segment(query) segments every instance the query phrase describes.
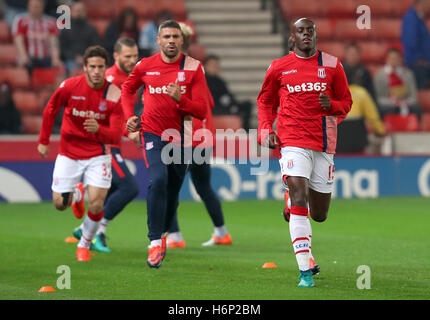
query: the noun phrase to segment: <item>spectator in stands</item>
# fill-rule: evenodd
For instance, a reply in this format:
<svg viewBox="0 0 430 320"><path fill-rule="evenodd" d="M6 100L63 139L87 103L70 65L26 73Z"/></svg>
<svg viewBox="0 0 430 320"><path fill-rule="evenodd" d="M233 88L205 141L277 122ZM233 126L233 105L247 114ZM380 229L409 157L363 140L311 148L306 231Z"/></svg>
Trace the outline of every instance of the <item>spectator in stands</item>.
<svg viewBox="0 0 430 320"><path fill-rule="evenodd" d="M138 43L144 57L149 57L156 53L160 49L157 43L158 29L159 26L162 22L173 19L173 15L170 11L166 10L161 10L157 15L154 21L149 22L143 26L139 36L139 41Z"/></svg>
<svg viewBox="0 0 430 320"><path fill-rule="evenodd" d="M414 73L418 88L421 89L428 87L430 78L430 34L426 24L425 15L428 10L429 2L428 0L415 0L413 6L411 6L404 16L402 26L402 36L401 36L405 58L406 66L410 68Z"/></svg>
<svg viewBox="0 0 430 320"><path fill-rule="evenodd" d="M15 104L12 97L12 90L10 85L6 82L2 82L0 85L0 134L18 134L22 133L21 117L20 112L16 108Z"/></svg>
<svg viewBox="0 0 430 320"><path fill-rule="evenodd" d="M18 51L17 61L19 66L25 66L31 74L32 68L37 67L41 68L58 67L62 66L58 42L58 33L56 20L43 14L44 6L44 0L28 0L28 13L16 16L13 23L12 34L14 38L14 42Z"/></svg>
<svg viewBox="0 0 430 320"><path fill-rule="evenodd" d="M396 113L404 114L413 113L417 115L420 120L421 116L421 109L418 103L417 89L415 79L413 73L407 68L402 65L402 53L396 48L390 48L387 53L386 62L385 66L375 75L374 82L380 112L382 119L385 114Z"/></svg>
<svg viewBox="0 0 430 320"><path fill-rule="evenodd" d="M352 79L347 77L352 98L353 103L350 111L344 121L338 125L337 140L337 145L336 152L351 153L364 152L367 146L369 146L369 137L367 127L368 124L377 138L372 140L378 145L372 145L373 149L379 149L382 138L385 134L385 130L383 122L381 120L376 104L367 90L360 85L351 83Z"/></svg>
<svg viewBox="0 0 430 320"><path fill-rule="evenodd" d="M81 2L75 2L71 8L71 29L62 29L59 36L61 53L61 57L65 64L68 78L71 71L77 69L81 70L83 65L83 53L87 47L100 44L100 40L96 28L88 22L85 4Z"/></svg>
<svg viewBox="0 0 430 320"><path fill-rule="evenodd" d="M351 84L356 84L365 88L374 100L376 98L375 91L374 89L372 77L370 73L366 67L361 63L361 54L360 49L356 43L350 43L346 45L344 53L344 61L342 62L346 76Z"/></svg>
<svg viewBox="0 0 430 320"><path fill-rule="evenodd" d="M139 38L138 21L138 17L136 11L132 7L128 8L125 8L120 12L117 20L113 20L109 25L106 30L103 43L106 50L110 53L110 57L112 57L114 52L114 46L117 40L122 37L134 39L137 43ZM113 63L112 58L109 64L112 65Z"/></svg>
<svg viewBox="0 0 430 320"><path fill-rule="evenodd" d="M250 124L250 119L252 108L252 103L249 101L238 102L228 88L226 82L219 75L220 68L219 57L215 55L208 55L204 64L207 83L213 97L214 101L213 115L239 115L242 120L242 125L245 130L249 130Z"/></svg>

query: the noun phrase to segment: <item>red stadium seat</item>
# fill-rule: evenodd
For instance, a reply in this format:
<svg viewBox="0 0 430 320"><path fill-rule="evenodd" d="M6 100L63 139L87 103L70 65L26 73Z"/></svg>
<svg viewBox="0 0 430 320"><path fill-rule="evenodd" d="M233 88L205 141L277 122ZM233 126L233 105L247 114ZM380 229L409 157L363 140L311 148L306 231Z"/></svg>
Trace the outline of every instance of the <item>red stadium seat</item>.
<svg viewBox="0 0 430 320"><path fill-rule="evenodd" d="M372 27L370 34L371 37L375 39L392 40L399 40L401 37L401 33L402 19L394 19L382 18L380 19L373 19L371 23Z"/></svg>
<svg viewBox="0 0 430 320"><path fill-rule="evenodd" d="M321 1L322 10L325 16L334 17L348 17L355 16L356 11L357 7L356 3L352 0L331 0L329 1ZM304 2L305 4L308 2Z"/></svg>
<svg viewBox="0 0 430 320"><path fill-rule="evenodd" d="M318 39L321 40L327 40L333 38L334 33L336 25L335 26L336 21L334 19L326 18L314 18L313 20L316 26Z"/></svg>
<svg viewBox="0 0 430 320"><path fill-rule="evenodd" d="M279 0L279 4L282 12L285 18L290 19L292 17L315 16L322 16L321 7L321 1L317 0L310 0L306 1L300 0Z"/></svg>
<svg viewBox="0 0 430 320"><path fill-rule="evenodd" d="M37 89L46 86L55 86L56 80L57 75L59 74L60 70L56 68L34 68L32 72L32 77L31 79L33 88Z"/></svg>
<svg viewBox="0 0 430 320"><path fill-rule="evenodd" d="M344 55L345 43L346 42L336 41L318 41L317 44L317 48L320 50L337 57L342 60Z"/></svg>
<svg viewBox="0 0 430 320"><path fill-rule="evenodd" d="M157 1L151 0L147 0L143 1L139 0L120 0L115 2L117 2L117 11L119 12L125 8L133 8L136 12L139 18L152 19L155 17L155 13L154 4Z"/></svg>
<svg viewBox="0 0 430 320"><path fill-rule="evenodd" d="M0 21L0 42L8 42L11 40L9 28L6 22L4 21Z"/></svg>
<svg viewBox="0 0 430 320"><path fill-rule="evenodd" d="M25 134L37 134L40 132L42 125L43 117L40 115L23 115L21 119L23 127L23 130Z"/></svg>
<svg viewBox="0 0 430 320"><path fill-rule="evenodd" d="M155 13L155 15L161 11L164 10L169 10L173 15L175 20L185 20L186 18L186 10L184 0L152 0L152 6Z"/></svg>
<svg viewBox="0 0 430 320"><path fill-rule="evenodd" d="M370 31L369 29L359 29L356 24L356 20L355 18L353 19L340 19L336 20L335 35L336 39L343 39L347 41L350 40L363 40L369 37Z"/></svg>
<svg viewBox="0 0 430 320"><path fill-rule="evenodd" d="M384 62L387 49L387 47L386 43L376 42L378 41L369 42L365 41L361 41L360 43L359 41L359 46L361 49L361 58L364 63L382 63Z"/></svg>
<svg viewBox="0 0 430 320"><path fill-rule="evenodd" d="M30 91L15 91L13 94L13 99L17 108L17 109L21 111L21 114L39 114L41 113L41 109L39 107L37 97L35 93Z"/></svg>
<svg viewBox="0 0 430 320"><path fill-rule="evenodd" d="M421 108L424 112L430 112L430 89L426 89L428 90L419 90L418 93L418 98L419 104Z"/></svg>
<svg viewBox="0 0 430 320"><path fill-rule="evenodd" d="M395 7L399 5L398 3L393 1L387 0L378 1L368 0L354 0L356 7L358 7L361 5L366 5L370 8L371 12L372 18L375 16L388 17L393 15Z"/></svg>
<svg viewBox="0 0 430 320"><path fill-rule="evenodd" d="M15 65L18 54L17 50L14 44L0 44L0 65Z"/></svg>
<svg viewBox="0 0 430 320"><path fill-rule="evenodd" d="M396 132L414 132L419 130L419 123L418 118L415 114L411 114L404 116L397 114L386 114L383 120L387 133Z"/></svg>
<svg viewBox="0 0 430 320"><path fill-rule="evenodd" d="M206 58L207 54L206 53L206 49L203 45L195 43L192 43L189 48L189 56L190 56L202 62L204 62Z"/></svg>
<svg viewBox="0 0 430 320"><path fill-rule="evenodd" d="M96 29L98 33L101 38L103 37L108 26L111 20L104 18L100 19L94 19L89 22L96 28Z"/></svg>
<svg viewBox="0 0 430 320"><path fill-rule="evenodd" d="M235 115L215 115L217 116L213 116L213 121L214 129L231 129L235 130L243 128L242 123L242 121L240 117Z"/></svg>
<svg viewBox="0 0 430 320"><path fill-rule="evenodd" d="M29 75L26 69L24 68L18 68L8 67L6 68L1 68L0 71L0 82L3 81L8 81L12 86L15 89L19 88L20 89L30 89L31 87L31 83Z"/></svg>
<svg viewBox="0 0 430 320"><path fill-rule="evenodd" d="M430 113L425 113L422 115L421 124L421 129L424 131L430 131Z"/></svg>
<svg viewBox="0 0 430 320"><path fill-rule="evenodd" d="M414 0L401 0L403 1L394 2L393 5L393 13L399 17L402 17L413 4ZM390 2L392 2L391 0Z"/></svg>
<svg viewBox="0 0 430 320"><path fill-rule="evenodd" d="M89 18L112 18L116 16L115 14L119 11L116 5L116 1L94 0L83 0L81 1L85 3L87 10L87 14Z"/></svg>

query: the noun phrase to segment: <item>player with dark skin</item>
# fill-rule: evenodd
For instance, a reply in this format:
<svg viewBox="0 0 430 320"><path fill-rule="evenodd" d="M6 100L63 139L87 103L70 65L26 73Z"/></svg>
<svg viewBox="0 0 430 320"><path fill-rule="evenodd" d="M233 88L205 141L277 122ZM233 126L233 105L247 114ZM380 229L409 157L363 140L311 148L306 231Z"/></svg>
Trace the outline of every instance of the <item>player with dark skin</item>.
<svg viewBox="0 0 430 320"><path fill-rule="evenodd" d="M309 202L310 213L313 220L319 222L325 221L327 217L331 198L331 193L320 193L309 188L309 182L307 178L294 176L288 176L287 181L292 206L306 207ZM313 21L307 18L303 18L298 20L292 27L291 35L291 39L295 47L295 53L300 56L306 58L314 56L317 52L316 45L316 40L317 34L315 25ZM321 92L319 98L319 102L322 108L329 110L331 106L331 102L329 96L326 94ZM277 148L278 144L276 134L273 133L268 136L266 144L272 149Z"/></svg>

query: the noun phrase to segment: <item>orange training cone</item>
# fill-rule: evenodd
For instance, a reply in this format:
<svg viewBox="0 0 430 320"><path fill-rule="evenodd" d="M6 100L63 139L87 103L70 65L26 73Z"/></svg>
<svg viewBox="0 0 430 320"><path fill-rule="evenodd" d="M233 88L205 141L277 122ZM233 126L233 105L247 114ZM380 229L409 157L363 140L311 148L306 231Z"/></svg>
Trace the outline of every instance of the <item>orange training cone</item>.
<svg viewBox="0 0 430 320"><path fill-rule="evenodd" d="M43 288L42 286L38 292L55 292L55 289L53 287L49 286L43 286Z"/></svg>
<svg viewBox="0 0 430 320"><path fill-rule="evenodd" d="M267 262L261 267L264 268L277 268L277 265L275 263L271 262Z"/></svg>
<svg viewBox="0 0 430 320"><path fill-rule="evenodd" d="M67 237L64 241L67 243L77 243L78 241L76 238L72 237Z"/></svg>

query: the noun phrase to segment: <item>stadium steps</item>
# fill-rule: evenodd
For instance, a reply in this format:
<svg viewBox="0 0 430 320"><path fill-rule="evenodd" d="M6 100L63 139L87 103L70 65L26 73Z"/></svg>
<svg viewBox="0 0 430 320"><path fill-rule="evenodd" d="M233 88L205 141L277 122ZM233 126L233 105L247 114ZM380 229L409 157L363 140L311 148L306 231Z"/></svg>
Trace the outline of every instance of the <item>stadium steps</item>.
<svg viewBox="0 0 430 320"><path fill-rule="evenodd" d="M220 57L221 65L221 75L227 82L230 89L239 100L250 100L254 105L254 114L252 126L257 126L256 107L256 99L260 90L267 69L272 60L279 58L284 55L282 34L272 34L272 14L270 8L261 11L261 0L220 0L216 1L210 0L186 0L185 5L187 9L188 17L194 23L198 37L198 42L204 46L207 54L215 54Z"/></svg>

